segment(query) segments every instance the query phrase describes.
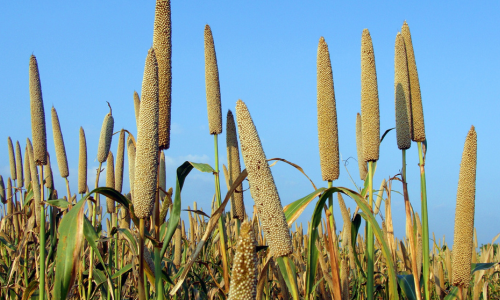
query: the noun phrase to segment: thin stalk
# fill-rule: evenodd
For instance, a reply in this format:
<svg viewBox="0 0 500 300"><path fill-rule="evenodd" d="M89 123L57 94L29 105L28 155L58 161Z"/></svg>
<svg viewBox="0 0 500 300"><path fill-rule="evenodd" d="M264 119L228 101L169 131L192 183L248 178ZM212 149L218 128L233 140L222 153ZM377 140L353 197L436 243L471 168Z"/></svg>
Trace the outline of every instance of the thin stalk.
<svg viewBox="0 0 500 300"><path fill-rule="evenodd" d="M290 259L288 256L283 256L283 261L284 259L285 266L289 279L290 285L292 289L292 295L293 299L297 300L301 299L299 297L299 294L296 282L296 278L295 274L293 274L291 266Z"/></svg>
<svg viewBox="0 0 500 300"><path fill-rule="evenodd" d="M334 194L330 195L328 200L329 204L329 206L328 208L330 212L329 221L330 225L332 229L334 228L333 211L333 195ZM331 180L328 180L328 188L331 188L333 183ZM333 239L333 236L332 237Z"/></svg>
<svg viewBox="0 0 500 300"><path fill-rule="evenodd" d="M94 251L92 247L90 249L89 261L90 259L89 266L89 270L88 289L87 294L88 294L90 298L91 292L91 290L93 274L93 263ZM96 193L96 202L94 205L89 199L89 202L88 202L92 209L92 215L91 219L92 225L95 229L96 221L96 207L98 206L99 202L99 194ZM95 186L96 188L98 187L99 179L101 171L102 163L100 162L97 170Z"/></svg>
<svg viewBox="0 0 500 300"><path fill-rule="evenodd" d="M428 221L427 198L426 189L425 168L425 164L422 146L422 142L418 142L419 161L421 182L421 202L422 224L422 245L423 249L422 253L423 259L423 267L424 289L425 299L428 300L430 299L429 279L429 268L430 264L429 259L429 234Z"/></svg>
<svg viewBox="0 0 500 300"><path fill-rule="evenodd" d="M68 202L73 205L72 200L70 189L69 182L67 177L65 177L65 179L67 191Z"/></svg>
<svg viewBox="0 0 500 300"><path fill-rule="evenodd" d="M327 247L330 251L330 262L332 271L331 272L334 292L333 290L333 300L342 300L341 289L341 283L339 273L339 267L338 265L339 257L334 244L335 243L333 227L329 221L327 225L328 241L328 245Z"/></svg>
<svg viewBox="0 0 500 300"><path fill-rule="evenodd" d="M420 284L418 276L417 263L417 245L415 242L413 234L413 226L412 217L409 199L407 188L406 177L406 167L405 169L406 161L406 150L403 149L402 151L403 175L402 173L403 187L404 199L405 203L406 219L406 225L408 229L409 234L408 235L411 249L412 253L411 257L412 261L412 272L414 277L414 281L416 296L417 299L422 299L421 297Z"/></svg>
<svg viewBox="0 0 500 300"><path fill-rule="evenodd" d="M118 250L117 241L117 234L115 233L112 238L111 241L113 241L114 249L113 253L110 251L110 255L112 253L113 256L110 260L110 267L112 260L114 263L114 269L111 274L114 274L118 269L118 264L117 266L118 258L118 253L117 248ZM113 227L113 223L117 229L118 228L117 221L117 213L115 209L115 213L112 213L112 219L111 223ZM113 294L115 295L115 299L120 299L118 298L117 297L117 289L116 285L114 285L113 290ZM118 281L118 278L114 280Z"/></svg>
<svg viewBox="0 0 500 300"><path fill-rule="evenodd" d="M374 238L373 229L371 225L367 223L367 227L366 245L367 251L366 249L367 265L367 299L373 300L374 284ZM369 186L368 190L369 196L369 203L370 209L373 209L373 161L368 161L368 174Z"/></svg>
<svg viewBox="0 0 500 300"><path fill-rule="evenodd" d="M156 291L156 300L163 300L164 298L163 291L163 287L161 279L161 245L155 245L154 248L155 283ZM157 187L156 191L154 211L155 237L158 240L160 240L160 206L159 195L160 189L159 191L160 183L160 169L161 153L161 149L158 153L157 179Z"/></svg>
<svg viewBox="0 0 500 300"><path fill-rule="evenodd" d="M46 241L45 232L45 216L44 195L44 191L43 186L40 190L41 194L41 199L42 203L40 203L40 244L39 249L40 265L39 297L40 300L45 300L45 239ZM40 181L43 185L43 165L40 168Z"/></svg>
<svg viewBox="0 0 500 300"><path fill-rule="evenodd" d="M224 214L221 214L218 224L220 239L220 244L223 267L224 285L226 295L229 292L229 281L228 266L226 248L225 234L224 219ZM216 191L217 207L220 207L221 203L220 183L219 178L219 173L218 150L218 135L214 133L215 164L215 185Z"/></svg>
<svg viewBox="0 0 500 300"><path fill-rule="evenodd" d="M139 223L139 263L138 280L139 288L138 286L139 292L139 300L146 300L145 286L144 277L144 226L145 220L140 218Z"/></svg>

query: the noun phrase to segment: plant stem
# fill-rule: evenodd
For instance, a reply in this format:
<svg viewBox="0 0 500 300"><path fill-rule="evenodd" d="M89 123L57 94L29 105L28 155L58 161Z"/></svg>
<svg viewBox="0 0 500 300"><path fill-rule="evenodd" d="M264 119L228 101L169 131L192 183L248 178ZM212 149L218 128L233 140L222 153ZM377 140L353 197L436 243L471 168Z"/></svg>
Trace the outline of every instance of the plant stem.
<svg viewBox="0 0 500 300"><path fill-rule="evenodd" d="M420 284L418 275L417 264L417 251L418 251L413 234L413 226L412 217L409 199L407 188L406 177L406 167L405 169L406 161L406 150L402 150L402 155L403 171L402 175L403 185L403 191L405 204L406 218L406 224L408 236L412 254L411 256L412 262L412 273L413 273L416 296L418 300L422 299L421 297Z"/></svg>
<svg viewBox="0 0 500 300"><path fill-rule="evenodd" d="M88 285L88 289L87 293L90 298L91 292L92 281L93 275L93 263L94 251L92 247L90 248L89 263L89 272ZM99 195L100 194L96 193L96 203L94 204L93 205L91 201L89 201L89 205L91 206L92 210L92 214L91 219L92 225L95 229L96 223L96 209L99 203ZM101 171L102 164L100 161L96 176L95 188L97 188L99 184L99 179Z"/></svg>
<svg viewBox="0 0 500 300"><path fill-rule="evenodd" d="M161 279L162 270L161 261L161 245L155 245L154 248L155 283L156 291L156 300L164 300L163 287ZM161 153L161 149L158 153L157 178L157 184L155 200L154 213L155 237L159 242L160 240L160 205L159 197L160 193L160 169Z"/></svg>
<svg viewBox="0 0 500 300"><path fill-rule="evenodd" d="M225 234L224 219L224 214L221 214L218 224L220 239L220 245L223 267L224 286L226 294L229 293L229 281L228 266L226 248ZM219 178L219 173L218 150L218 135L214 133L215 164L215 185L216 191L217 207L220 207L221 203L220 183Z"/></svg>
<svg viewBox="0 0 500 300"><path fill-rule="evenodd" d="M40 190L41 194L40 213L40 244L39 248L40 266L40 271L39 278L40 276L39 287L39 300L45 300L45 242L45 214L44 199L43 176L43 166L40 166L40 182L42 183L42 187Z"/></svg>
<svg viewBox="0 0 500 300"><path fill-rule="evenodd" d="M367 230L366 243L367 251L366 255L367 259L367 299L371 300L373 299L374 277L374 238L373 229L367 221ZM370 209L373 209L373 161L368 161L368 174L369 186L368 190L369 196L369 203Z"/></svg>
<svg viewBox="0 0 500 300"><path fill-rule="evenodd" d="M67 177L65 178L67 191L68 198L68 202L71 204L73 204L72 201L71 193L70 190L68 178Z"/></svg>
<svg viewBox="0 0 500 300"><path fill-rule="evenodd" d="M428 221L427 198L426 190L425 167L425 163L423 151L422 146L422 142L418 142L419 161L421 182L421 202L422 224L422 245L423 249L422 253L423 259L423 271L424 289L425 299L428 300L430 299L429 283L429 268L430 264L429 259L429 234Z"/></svg>
<svg viewBox="0 0 500 300"><path fill-rule="evenodd" d="M139 288L138 286L139 292L139 300L146 300L145 290L144 277L144 226L145 220L140 218L139 223L139 263L138 280Z"/></svg>

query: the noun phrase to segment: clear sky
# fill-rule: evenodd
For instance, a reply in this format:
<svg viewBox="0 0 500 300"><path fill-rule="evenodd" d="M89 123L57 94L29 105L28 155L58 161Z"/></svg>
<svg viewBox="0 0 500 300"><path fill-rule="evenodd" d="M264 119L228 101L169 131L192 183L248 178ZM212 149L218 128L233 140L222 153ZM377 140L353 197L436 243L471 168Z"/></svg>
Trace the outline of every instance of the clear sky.
<svg viewBox="0 0 500 300"><path fill-rule="evenodd" d="M348 161L347 168L357 184L361 184L356 160L355 131L356 112L360 112L360 51L362 29L369 28L373 41L378 79L382 132L395 126L394 97L394 44L396 35L405 20L410 25L422 92L428 150L426 167L430 231L452 243L459 167L466 134L472 124L476 127L478 138L478 153L475 220L479 243L488 243L500 230L497 193L488 189L496 187L495 175L500 165L498 158L500 121L498 115L500 92L499 60L500 39L497 22L500 3L495 1L475 3L463 1L375 1L371 2L333 1L174 1L172 5L173 61L171 149L167 150L167 186L175 186L175 169L186 160L214 164L213 138L208 132L205 92L203 34L205 23L212 27L219 67L224 125L227 109L234 110L237 98L245 101L255 122L268 158L281 157L300 165L318 186L327 186L321 179L317 136L316 105L316 57L319 38L324 36L329 46L335 85L341 158ZM136 134L133 100L134 89L140 93L146 53L152 44L155 1L59 1L41 2L5 1L0 4L0 81L2 116L0 120L0 174L9 178L7 137L20 141L24 152L26 136L31 138L28 74L29 57L33 53L38 58L47 124L48 149L51 154L56 187L65 195L64 182L59 175L53 143L50 109L53 104L58 112L68 156L72 191L76 193L77 185L79 127L83 126L87 137L89 174L88 183L92 187L95 180L97 145L103 119L108 111L106 100L112 104L116 131L124 128ZM312 187L304 176L288 165L279 162L272 170L283 204L287 204L312 192ZM186 180L182 209L196 201L207 212L214 192L213 176L194 171ZM383 142L374 186L378 187L382 179L397 174L401 168L401 157L393 130ZM417 147L413 144L407 155L410 199L416 211L420 212L419 178ZM404 207L402 197L394 192L392 204L395 233L400 238L404 236ZM333 185L355 188L343 167L339 179ZM219 146L222 163L226 163L224 131ZM298 221L308 222L314 206L313 202ZM251 213L253 202L248 190L244 195L247 211ZM342 221L337 204L335 214L339 229ZM124 191L128 191L128 175L124 179ZM401 185L395 182L392 189L402 191ZM117 138L112 143L112 151L116 154ZM354 201L346 198L348 206L354 209Z"/></svg>

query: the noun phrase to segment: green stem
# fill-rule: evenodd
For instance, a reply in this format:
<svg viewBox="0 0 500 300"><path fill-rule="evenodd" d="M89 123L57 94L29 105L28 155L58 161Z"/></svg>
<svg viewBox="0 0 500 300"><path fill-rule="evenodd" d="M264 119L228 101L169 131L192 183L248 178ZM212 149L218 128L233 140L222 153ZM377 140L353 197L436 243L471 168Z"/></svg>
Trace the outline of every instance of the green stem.
<svg viewBox="0 0 500 300"><path fill-rule="evenodd" d="M330 195L328 199L329 203L329 207L328 208L330 212L330 216L329 219L330 225L332 229L332 235L335 235L334 228L333 211L333 195L334 194ZM331 188L333 183L331 180L328 180L328 188ZM335 242L336 238L334 241Z"/></svg>
<svg viewBox="0 0 500 300"><path fill-rule="evenodd" d="M91 292L92 281L93 275L93 265L94 251L92 247L90 249L89 262L89 268L88 289L87 294L90 298ZM92 215L91 219L92 225L95 229L96 221L96 209L99 203L99 195L100 194L96 193L96 203L94 204L93 205L91 201L89 201L89 205L91 206L92 210ZM101 171L102 163L100 161L99 166L97 171L96 178L95 187L97 188L99 184L99 179Z"/></svg>
<svg viewBox="0 0 500 300"><path fill-rule="evenodd" d="M40 182L42 183L41 194L41 199L42 203L40 203L40 244L39 248L40 266L40 271L39 292L39 300L45 300L45 243L46 239L45 234L45 211L44 200L43 177L43 165L40 168Z"/></svg>
<svg viewBox="0 0 500 300"><path fill-rule="evenodd" d="M145 286L144 273L144 226L145 220L140 218L139 223L139 269L138 274L139 272L138 278L139 288L138 286L139 294L139 300L146 300Z"/></svg>
<svg viewBox="0 0 500 300"><path fill-rule="evenodd" d="M161 276L162 272L161 259L161 245L155 245L154 248L155 283L156 291L156 300L164 300L164 294ZM160 165L161 149L158 153L157 179L157 186L156 191L154 212L155 230L155 236L157 240L160 240L160 227L161 223L160 216L160 184L159 179L160 181Z"/></svg>
<svg viewBox="0 0 500 300"><path fill-rule="evenodd" d="M373 228L367 222L367 231L366 229L367 234L366 239L367 255L367 299L371 300L373 299L374 277L374 239ZM373 161L368 161L368 169L369 173L368 174L369 186L368 190L369 194L369 205L371 210L373 207Z"/></svg>
<svg viewBox="0 0 500 300"><path fill-rule="evenodd" d="M421 202L422 224L422 245L423 249L422 253L423 259L423 273L424 289L425 299L428 300L430 299L429 281L429 268L430 264L429 259L429 234L428 221L427 198L426 189L425 168L425 164L422 146L422 142L418 142L419 161L421 182Z"/></svg>
<svg viewBox="0 0 500 300"><path fill-rule="evenodd" d="M220 240L220 244L221 252L223 267L223 274L225 285L225 292L228 293L229 283L228 264L227 259L226 246L225 235L224 218L224 214L221 214L218 224ZM215 185L216 191L217 207L221 206L221 197L219 175L218 148L218 135L214 133L215 164Z"/></svg>

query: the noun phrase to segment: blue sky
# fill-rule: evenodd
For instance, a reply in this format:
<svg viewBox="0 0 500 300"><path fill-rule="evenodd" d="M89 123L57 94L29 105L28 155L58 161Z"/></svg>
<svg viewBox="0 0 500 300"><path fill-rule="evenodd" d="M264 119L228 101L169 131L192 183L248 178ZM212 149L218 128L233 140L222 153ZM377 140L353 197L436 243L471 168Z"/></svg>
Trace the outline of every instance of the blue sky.
<svg viewBox="0 0 500 300"><path fill-rule="evenodd" d="M498 139L500 84L498 51L500 43L496 22L500 4L492 1L472 4L465 2L398 2L272 1L172 1L173 42L172 127L171 149L167 150L167 186L175 184L175 169L186 160L214 164L213 137L208 134L204 74L203 30L206 23L212 27L218 60L224 118L228 109L234 110L237 98L246 102L259 132L267 157L281 157L300 165L318 186L327 186L321 181L316 120L316 55L319 38L324 35L330 50L336 95L341 157L348 162L347 168L357 184L361 184L356 163L355 118L360 109L360 47L362 29L369 28L373 40L378 79L382 131L395 126L394 99L394 44L396 35L405 19L410 26L420 80L429 150L426 164L430 231L452 243L459 167L465 137L472 124L478 133L478 155L475 217L479 243L487 243L500 231L497 194L489 190L496 186L495 174L500 164L496 158L500 144ZM54 105L58 112L68 155L72 191L76 191L78 162L78 133L80 125L85 129L88 147L89 185L93 186L95 178L97 144L102 121L108 111L106 100L112 104L116 131L123 128L136 132L133 103L133 90L140 92L146 54L152 42L155 1L92 1L80 2L53 1L49 2L1 2L0 8L0 82L2 115L1 119L0 174L9 177L6 137L21 141L23 152L26 137L31 137L28 80L29 57L33 52L38 58L47 123L47 136L57 188L64 194L64 181L60 178L55 159L49 108ZM272 170L283 204L287 204L313 191L305 176L287 165L279 162ZM186 182L183 197L183 210L195 200L207 212L214 192L212 175L192 173ZM383 142L374 185L378 187L382 179L397 174L401 168L401 155L396 145L395 132L391 132ZM416 211L420 211L419 179L417 148L415 143L407 154L410 199ZM401 238L404 234L404 207L402 197L393 192L392 208L396 235ZM340 178L333 185L354 188L346 170L342 167ZM226 163L224 131L219 146L222 163ZM245 192L246 211L251 211L253 203L249 193ZM312 204L298 221L307 222L313 209ZM341 217L336 205L336 218L340 229ZM401 185L394 183L393 190L402 191ZM346 199L348 206L354 209L354 201ZM116 152L116 138L111 151ZM128 176L123 185L128 188Z"/></svg>

